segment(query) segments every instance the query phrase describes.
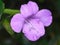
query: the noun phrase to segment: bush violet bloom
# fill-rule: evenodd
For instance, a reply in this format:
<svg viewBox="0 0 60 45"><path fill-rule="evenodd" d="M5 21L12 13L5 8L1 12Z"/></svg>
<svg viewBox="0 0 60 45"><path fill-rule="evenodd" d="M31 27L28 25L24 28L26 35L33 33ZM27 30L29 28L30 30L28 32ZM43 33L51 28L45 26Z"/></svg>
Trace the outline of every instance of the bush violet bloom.
<svg viewBox="0 0 60 45"><path fill-rule="evenodd" d="M39 7L38 6L35 2L30 1L26 4L21 5L20 12L22 13L15 14L12 18L10 23L11 27L12 28L14 32L19 33L22 31L22 34L23 32L25 36L28 40L32 41L36 41L37 40L45 34L45 28L43 27L48 27L52 22L52 16L50 15L52 15L50 11L47 9L43 9L39 11Z"/></svg>

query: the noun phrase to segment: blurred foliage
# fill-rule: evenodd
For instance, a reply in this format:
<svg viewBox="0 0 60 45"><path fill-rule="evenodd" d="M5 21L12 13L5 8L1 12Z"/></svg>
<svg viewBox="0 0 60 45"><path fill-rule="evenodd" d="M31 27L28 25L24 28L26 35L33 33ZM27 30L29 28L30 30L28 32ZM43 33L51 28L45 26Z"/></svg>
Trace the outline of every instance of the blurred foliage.
<svg viewBox="0 0 60 45"><path fill-rule="evenodd" d="M41 3L42 3L46 0L37 0Z"/></svg>
<svg viewBox="0 0 60 45"><path fill-rule="evenodd" d="M3 2L0 0L0 18L1 20L2 11L3 13L4 6Z"/></svg>
<svg viewBox="0 0 60 45"><path fill-rule="evenodd" d="M8 20L6 19L5 18L3 22L2 22L4 27L8 33L9 33L12 37L14 33L11 28Z"/></svg>
<svg viewBox="0 0 60 45"><path fill-rule="evenodd" d="M4 9L3 13L7 14L4 16L5 15L1 15L5 17L1 17L3 18L2 21L3 19L2 24L8 33L12 36L14 35L14 33L11 28L10 25L10 20L11 16L12 16L17 13L20 13L19 10L15 10L9 9ZM7 16L6 17L6 15L7 15Z"/></svg>
<svg viewBox="0 0 60 45"><path fill-rule="evenodd" d="M60 13L60 0L57 0L55 5L57 10L58 10L58 13Z"/></svg>
<svg viewBox="0 0 60 45"><path fill-rule="evenodd" d="M48 9L51 10L52 13L52 16L53 16L53 22L52 23L51 26L47 27L47 28L45 28L46 29L46 34L38 40L36 42L31 42L31 41L29 41L28 39L25 38L25 36L23 36L25 34L19 33L19 34L17 34L16 33L12 31L11 27L10 27L10 21L14 14L16 14L16 13L20 13L20 10L19 11L21 4L27 3L29 0L3 0L1 1L1 0L0 0L0 45L60 45L60 0L31 0L37 3L39 6L40 9L46 8ZM2 2L2 1L4 1ZM3 3L4 2L4 4ZM3 15L1 16L1 15ZM5 9L4 9L5 8Z"/></svg>

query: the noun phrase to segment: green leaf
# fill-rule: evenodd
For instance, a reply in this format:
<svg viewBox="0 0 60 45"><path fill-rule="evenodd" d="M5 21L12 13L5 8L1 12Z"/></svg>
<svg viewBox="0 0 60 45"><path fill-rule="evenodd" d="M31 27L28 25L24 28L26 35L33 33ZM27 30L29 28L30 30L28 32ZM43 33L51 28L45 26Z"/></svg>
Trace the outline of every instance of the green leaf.
<svg viewBox="0 0 60 45"><path fill-rule="evenodd" d="M10 20L11 16L12 16L17 13L19 13L19 10L8 9L4 9L3 15L2 18L2 23L7 32L12 36L13 34L14 36L14 33L10 26Z"/></svg>
<svg viewBox="0 0 60 45"><path fill-rule="evenodd" d="M3 2L0 0L0 18L1 20L2 11L3 13L4 6Z"/></svg>
<svg viewBox="0 0 60 45"><path fill-rule="evenodd" d="M11 28L8 20L6 19L3 21L3 25L7 32L12 36L14 35L14 33Z"/></svg>

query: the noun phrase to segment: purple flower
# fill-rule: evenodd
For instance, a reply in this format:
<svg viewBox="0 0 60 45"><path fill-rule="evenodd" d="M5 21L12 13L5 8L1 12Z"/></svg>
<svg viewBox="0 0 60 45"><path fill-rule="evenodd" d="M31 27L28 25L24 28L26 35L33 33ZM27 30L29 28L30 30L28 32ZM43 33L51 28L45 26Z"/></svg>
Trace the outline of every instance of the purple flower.
<svg viewBox="0 0 60 45"><path fill-rule="evenodd" d="M10 23L11 27L12 28L14 32L19 33L22 31L23 34L24 32L25 37L31 41L36 41L37 40L45 34L45 28L43 27L48 27L52 22L52 16L50 15L52 15L50 11L47 9L43 9L39 11L39 7L38 6L35 2L30 1L26 4L21 5L20 12L22 13L15 14L12 18Z"/></svg>

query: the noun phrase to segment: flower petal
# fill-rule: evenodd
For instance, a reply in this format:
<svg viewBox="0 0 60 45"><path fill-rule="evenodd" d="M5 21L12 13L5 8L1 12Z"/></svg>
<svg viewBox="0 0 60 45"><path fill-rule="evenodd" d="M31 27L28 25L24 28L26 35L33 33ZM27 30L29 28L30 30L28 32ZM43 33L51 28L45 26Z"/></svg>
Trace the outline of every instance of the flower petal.
<svg viewBox="0 0 60 45"><path fill-rule="evenodd" d="M32 15L32 11L31 10L27 4L23 4L25 5L21 5L20 11L24 18L26 18Z"/></svg>
<svg viewBox="0 0 60 45"><path fill-rule="evenodd" d="M25 24L23 30L24 35L31 41L35 41L39 39L39 38L45 34L45 31L44 26L42 22L39 22L35 20L31 20L29 21L30 23Z"/></svg>
<svg viewBox="0 0 60 45"><path fill-rule="evenodd" d="M11 27L12 28L14 32L18 33L22 31L21 30L23 25L24 20L21 14L15 14L12 18L10 23Z"/></svg>
<svg viewBox="0 0 60 45"><path fill-rule="evenodd" d="M52 15L51 17L52 13L47 9L43 9L39 11L35 16L41 19L39 20L42 21L45 26L49 26L52 22Z"/></svg>
<svg viewBox="0 0 60 45"><path fill-rule="evenodd" d="M38 12L39 8L36 2L30 1L29 1L27 5L31 8L29 9L32 9L33 14L36 14Z"/></svg>

